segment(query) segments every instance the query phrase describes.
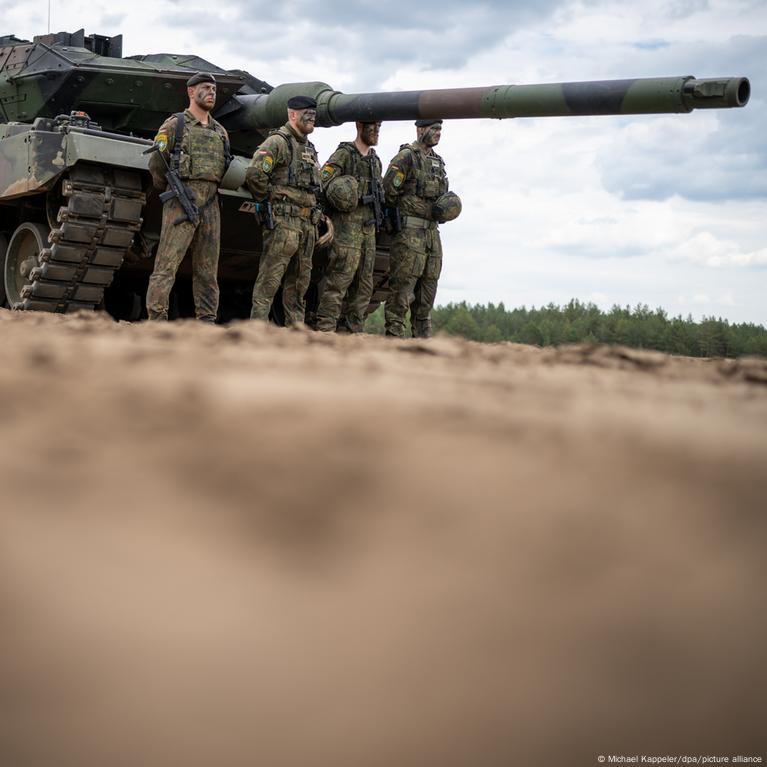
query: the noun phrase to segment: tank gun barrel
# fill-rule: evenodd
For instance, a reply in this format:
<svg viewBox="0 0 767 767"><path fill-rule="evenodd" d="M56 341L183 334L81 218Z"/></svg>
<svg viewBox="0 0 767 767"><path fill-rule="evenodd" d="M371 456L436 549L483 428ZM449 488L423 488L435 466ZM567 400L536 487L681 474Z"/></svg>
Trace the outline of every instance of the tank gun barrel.
<svg viewBox="0 0 767 767"><path fill-rule="evenodd" d="M683 113L698 109L743 107L750 97L750 82L744 77L699 79L687 76L528 85L507 85L436 90L343 94L320 82L294 83L280 85L267 94L235 96L241 107L222 116L230 130L261 130L278 127L286 121L287 100L296 95L312 96L318 103L317 125L327 127L355 121L384 121L426 118L460 119L485 118L497 119L529 117Z"/></svg>

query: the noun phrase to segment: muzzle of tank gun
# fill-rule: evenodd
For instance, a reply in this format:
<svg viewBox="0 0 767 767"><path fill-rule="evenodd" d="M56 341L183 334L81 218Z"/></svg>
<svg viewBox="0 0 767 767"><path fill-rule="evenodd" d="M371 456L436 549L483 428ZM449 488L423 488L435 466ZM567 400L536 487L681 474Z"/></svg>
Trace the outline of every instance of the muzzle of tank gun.
<svg viewBox="0 0 767 767"><path fill-rule="evenodd" d="M750 99L750 83L747 77L698 79L690 77L684 84L682 92L682 97L685 103L692 109L744 107Z"/></svg>

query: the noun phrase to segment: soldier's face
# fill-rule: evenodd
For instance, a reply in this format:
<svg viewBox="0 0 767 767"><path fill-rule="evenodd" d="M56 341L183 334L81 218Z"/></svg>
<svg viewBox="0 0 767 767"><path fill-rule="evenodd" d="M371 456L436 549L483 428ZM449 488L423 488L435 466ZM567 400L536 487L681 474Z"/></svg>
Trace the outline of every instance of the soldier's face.
<svg viewBox="0 0 767 767"><path fill-rule="evenodd" d="M212 110L215 105L216 97L216 85L212 83L202 83L188 89L191 101L200 108L206 111Z"/></svg>
<svg viewBox="0 0 767 767"><path fill-rule="evenodd" d="M309 108L300 110L289 110L288 116L291 123L296 129L304 135L307 135L313 131L315 127L316 117L316 110Z"/></svg>
<svg viewBox="0 0 767 767"><path fill-rule="evenodd" d="M373 123L358 123L359 134L362 141L365 144L370 147L378 145L381 125L381 122L375 122Z"/></svg>
<svg viewBox="0 0 767 767"><path fill-rule="evenodd" d="M418 138L420 142L429 147L435 146L440 142L442 128L441 124L432 124L434 125L424 127L418 129Z"/></svg>

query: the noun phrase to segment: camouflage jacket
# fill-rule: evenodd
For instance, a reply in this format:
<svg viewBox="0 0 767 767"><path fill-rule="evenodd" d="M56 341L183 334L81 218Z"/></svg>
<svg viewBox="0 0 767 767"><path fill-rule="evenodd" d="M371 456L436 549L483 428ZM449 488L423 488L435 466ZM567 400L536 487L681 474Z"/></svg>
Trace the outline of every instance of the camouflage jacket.
<svg viewBox="0 0 767 767"><path fill-rule="evenodd" d="M374 149L370 148L367 155L362 155L354 142L341 142L338 147L322 167L321 179L324 187L333 179L345 175L350 175L357 179L358 184L360 201L371 194L373 185L382 185L382 164ZM362 224L375 225L375 220L371 202L363 205L358 204L356 209L347 213L342 213L333 209L332 214L334 221L342 220Z"/></svg>
<svg viewBox="0 0 767 767"><path fill-rule="evenodd" d="M181 179L188 180L202 180L220 183L228 163L228 135L223 126L210 115L208 125L203 125L188 109L184 111L184 128L180 151L178 172ZM176 141L177 116L171 115L161 126L154 140L160 145L165 162L171 163ZM166 187L165 173L166 167L158 152L150 155L149 167L155 187L161 190Z"/></svg>
<svg viewBox="0 0 767 767"><path fill-rule="evenodd" d="M432 203L440 196L448 191L449 187L443 159L431 149L416 141L411 144L402 146L399 152L391 161L383 181L387 204L391 206L399 206L400 214L417 216L432 220Z"/></svg>
<svg viewBox="0 0 767 767"><path fill-rule="evenodd" d="M311 207L317 204L317 195L320 190L320 169L314 145L304 136L297 134L287 122L283 127L273 131L257 149L246 172L246 183L256 201L261 201L268 198L272 202L286 201L302 207Z"/></svg>

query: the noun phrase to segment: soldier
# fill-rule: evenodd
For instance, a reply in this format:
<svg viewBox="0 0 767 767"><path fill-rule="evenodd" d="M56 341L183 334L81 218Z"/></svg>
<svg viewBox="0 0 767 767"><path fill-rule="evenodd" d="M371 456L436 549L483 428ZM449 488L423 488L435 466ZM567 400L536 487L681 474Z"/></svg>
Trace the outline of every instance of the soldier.
<svg viewBox="0 0 767 767"><path fill-rule="evenodd" d="M246 182L257 203L271 202L275 225L274 229L263 228L263 251L253 292L251 319L267 320L273 299L284 276L283 303L286 326L300 326L305 320L305 296L311 276L313 254L321 212L316 200L320 187L320 169L315 148L306 137L314 130L316 118L316 101L310 97L296 96L288 100L288 123L272 132L256 151L246 173Z"/></svg>
<svg viewBox="0 0 767 767"><path fill-rule="evenodd" d="M399 209L400 230L394 234L392 242L388 298L385 307L385 326L387 336L405 337L405 316L410 304L412 336L425 338L431 336L431 315L442 265L442 251L438 224L456 217L460 213L461 205L458 195L448 192L448 183L443 159L432 150L441 139L442 120L422 119L416 121L417 139L414 143L402 146L399 153L392 159L383 181L387 205Z"/></svg>
<svg viewBox="0 0 767 767"><path fill-rule="evenodd" d="M341 329L354 333L362 332L367 309L373 290L373 273L376 249L376 232L383 222L384 205L381 161L372 147L378 144L381 122L356 122L357 134L355 141L341 143L322 168L322 180L327 201L335 210L332 215L334 234L325 287L318 306L316 330L335 331L344 305Z"/></svg>
<svg viewBox="0 0 767 767"><path fill-rule="evenodd" d="M169 117L161 126L155 139L159 151L150 155L149 166L155 188L162 191L166 186L165 174L169 167L177 172L199 212L199 217L196 223L186 217L177 197L172 197L164 203L160 240L146 298L149 320L168 320L169 297L177 271L187 251L191 249L195 312L197 319L212 323L216 320L219 297L217 278L220 242L220 213L217 190L230 161L230 146L227 132L210 114L216 99L216 81L212 74L198 73L187 80L188 107L184 112Z"/></svg>

